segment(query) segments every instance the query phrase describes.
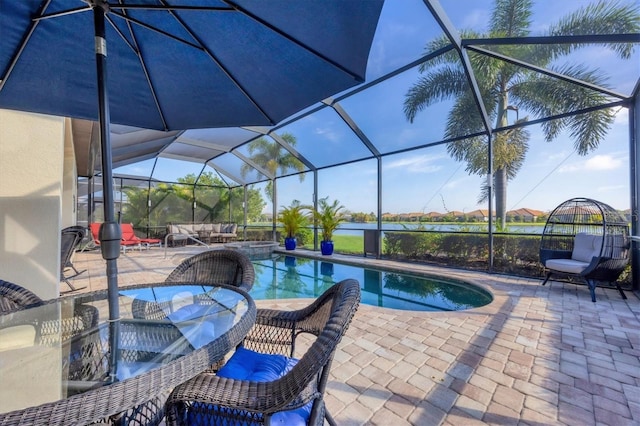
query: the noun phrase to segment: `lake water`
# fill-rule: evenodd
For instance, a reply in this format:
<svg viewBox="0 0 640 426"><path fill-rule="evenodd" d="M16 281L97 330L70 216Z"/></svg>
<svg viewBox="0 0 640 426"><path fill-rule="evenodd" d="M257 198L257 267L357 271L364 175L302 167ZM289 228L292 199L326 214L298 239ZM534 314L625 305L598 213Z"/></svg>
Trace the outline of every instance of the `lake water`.
<svg viewBox="0 0 640 426"><path fill-rule="evenodd" d="M441 224L436 223L410 224L388 223L382 222L382 230L397 231L417 229L422 226L422 229L437 231L473 231L486 232L488 226L482 223L474 224L453 224L451 223ZM341 235L358 235L363 236L363 229L371 229L375 230L378 224L372 223L350 223L342 223L336 232ZM538 235L542 234L544 228L544 224L535 225L517 224L507 226L508 232L519 233L537 234Z"/></svg>

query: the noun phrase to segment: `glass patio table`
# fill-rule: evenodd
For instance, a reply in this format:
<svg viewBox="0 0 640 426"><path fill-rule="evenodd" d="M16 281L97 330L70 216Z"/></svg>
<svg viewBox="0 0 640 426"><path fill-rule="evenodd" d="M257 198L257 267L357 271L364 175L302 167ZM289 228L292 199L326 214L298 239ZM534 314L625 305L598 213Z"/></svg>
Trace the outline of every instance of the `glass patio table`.
<svg viewBox="0 0 640 426"><path fill-rule="evenodd" d="M253 299L243 290L228 285L202 285L190 283L163 283L126 287L119 290L120 320L109 322L107 292L100 291L64 297L12 312L0 315L0 425L53 424L87 424L125 411L168 393L175 386L193 377L221 359L241 341L255 322L256 308Z"/></svg>

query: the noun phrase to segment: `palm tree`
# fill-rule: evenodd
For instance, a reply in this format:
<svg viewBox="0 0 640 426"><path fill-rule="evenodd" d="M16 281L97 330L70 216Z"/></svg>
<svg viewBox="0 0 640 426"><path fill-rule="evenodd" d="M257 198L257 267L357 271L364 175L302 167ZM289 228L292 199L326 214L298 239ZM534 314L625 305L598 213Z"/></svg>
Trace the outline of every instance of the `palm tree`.
<svg viewBox="0 0 640 426"><path fill-rule="evenodd" d="M525 110L539 117L546 117L605 104L608 99L604 94L587 88L567 83L555 78L487 56L471 52L469 56L487 114L495 123L496 128L507 127L507 112ZM421 65L419 69L422 76L407 92L404 104L404 113L411 123L420 111L439 100L454 99L454 105L448 115L445 138L450 139L482 132L483 126L475 101L466 83L467 79L457 52L452 50ZM603 0L579 10L560 20L549 28L546 35L615 34L640 32L640 8ZM526 158L530 135L523 127L493 134L493 163L497 226L503 226L506 218L506 194L507 182L516 176ZM614 112L608 108L590 112L544 122L541 127L547 141L553 141L563 129L569 130L576 151L583 156L596 149L614 121ZM578 65L560 67L553 65L558 58L568 55L585 44L502 45L498 52L600 87L606 87L605 77L597 72ZM532 0L495 0L489 31L485 35L462 30L461 38L508 37L521 37L530 35ZM468 173L483 175L489 173L486 136L476 136L448 143L447 150L454 159L466 162ZM611 43L605 46L627 60L633 52L633 44ZM432 52L451 44L450 40L444 36L427 43L426 52ZM488 193L486 183L481 192L480 200L485 199ZM515 125L527 121L526 117L518 120Z"/></svg>
<svg viewBox="0 0 640 426"><path fill-rule="evenodd" d="M278 171L285 173L292 170L302 172L305 170L304 164L279 144L275 142L271 142L262 137L249 143L248 147L249 157L253 162L267 170L274 177ZM297 142L296 137L290 133L283 133L279 136L291 146L295 146ZM275 200L273 180L267 184L265 191L268 197L273 203ZM250 164L243 164L241 168L241 173L243 178L247 176L253 169ZM300 181L304 180L304 174L300 172L299 177Z"/></svg>

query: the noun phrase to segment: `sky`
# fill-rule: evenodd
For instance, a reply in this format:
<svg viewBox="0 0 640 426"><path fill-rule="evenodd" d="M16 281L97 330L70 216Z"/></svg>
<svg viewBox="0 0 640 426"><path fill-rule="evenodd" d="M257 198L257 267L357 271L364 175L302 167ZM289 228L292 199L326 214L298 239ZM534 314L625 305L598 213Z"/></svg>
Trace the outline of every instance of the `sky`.
<svg viewBox="0 0 640 426"><path fill-rule="evenodd" d="M630 198L628 110L620 109L606 138L595 151L586 156L577 155L569 134L565 132L551 142L546 142L539 126L530 127L530 147L525 164L518 175L508 186L507 209L529 208L548 211L569 198L584 197L597 199L621 210L629 208ZM479 187L487 178L468 174L464 164L451 159L443 147L414 151L383 160L382 211L394 213L456 210L465 212L487 208L486 202L478 203ZM322 172L319 197L328 196L341 201L350 211L376 212L377 208L375 196L377 190L376 165L372 161L361 164L355 163L331 172ZM630 93L639 73L640 64L621 66L608 50L592 47L581 50L575 57L579 61L610 75L616 89L624 93ZM456 27L486 30L492 2L475 0L442 0L441 4ZM553 22L577 5L586 5L590 2L573 0L569 2L537 1L533 18L535 22ZM389 38L405 36L413 37L420 31L411 27L415 22L408 14L421 18L420 9L405 8L397 12L406 14L399 20L406 24L385 32ZM373 45L369 68L385 64L385 44L377 40ZM352 114L360 127L367 133L368 128L376 126L367 122L366 114L360 115L355 110ZM295 195L300 183L293 181L281 184L281 194L289 192ZM390 84L388 95L382 97L390 102L395 97L405 95ZM393 46L406 46L408 51L417 49L411 42L399 42ZM302 197L310 197L306 188L298 193ZM369 114L379 120L385 115L374 112ZM534 31L544 31L544 26L533 26ZM287 200L280 198L281 205L287 205Z"/></svg>
<svg viewBox="0 0 640 426"><path fill-rule="evenodd" d="M621 108L606 138L595 151L586 156L578 156L568 133L561 134L552 142L545 141L539 126L530 126L530 148L522 171L508 185L507 209L529 208L548 211L569 198L578 197L594 198L621 210L630 208L630 197L628 111ZM382 157L382 212L399 213L403 212L458 211L467 212L488 207L486 202L478 202L480 186L487 178L467 173L465 164L452 159L443 145ZM441 140L450 102L444 101L417 115L413 124L409 124L402 111L402 104L407 90L420 76L415 68L341 102L342 106L374 144L386 153ZM421 0L397 0L386 2L369 58L367 76L370 81L418 58L423 54L425 42L439 36L439 30ZM366 160L319 171L318 197L328 197L339 200L351 212L374 212L378 210L376 194L378 189L376 160ZM333 111L326 111L282 129L299 135L299 151L310 158L312 152L324 162L349 161L359 155L346 148L353 140L360 146L354 135ZM640 73L640 52L636 51L633 61L622 62L602 47L588 47L572 55L571 62L584 64L610 77L609 83L618 92L630 94ZM489 0L439 0L455 27L486 31L493 2ZM593 3L585 0L556 1L534 0L533 35L539 34L560 17L578 7ZM313 178L309 175L301 182L297 176L278 179L278 207L288 205L295 198L307 204L313 202ZM171 180L189 173L198 173L200 167L194 163L163 173L158 166L155 178ZM116 172L138 174L134 166ZM626 4L640 5L640 0L622 0ZM511 112L510 122L517 118ZM519 111L518 115L525 115L527 111ZM176 164L165 159L166 164Z"/></svg>

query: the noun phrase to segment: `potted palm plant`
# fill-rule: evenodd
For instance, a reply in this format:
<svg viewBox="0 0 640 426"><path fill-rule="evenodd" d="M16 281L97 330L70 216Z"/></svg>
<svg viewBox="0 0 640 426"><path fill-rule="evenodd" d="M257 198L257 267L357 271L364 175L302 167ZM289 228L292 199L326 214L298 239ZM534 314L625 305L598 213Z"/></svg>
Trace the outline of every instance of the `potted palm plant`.
<svg viewBox="0 0 640 426"><path fill-rule="evenodd" d="M293 200L289 207L283 207L283 210L280 212L278 220L282 223L285 234L285 250L294 250L296 247L296 236L300 229L306 226L308 222L307 217L304 212L304 208L298 200Z"/></svg>
<svg viewBox="0 0 640 426"><path fill-rule="evenodd" d="M332 237L334 232L345 219L344 211L345 207L341 205L337 199L333 203L329 203L328 196L319 200L317 209L311 209L314 218L322 230L321 253L324 255L332 255L334 247Z"/></svg>

